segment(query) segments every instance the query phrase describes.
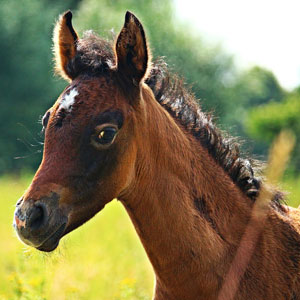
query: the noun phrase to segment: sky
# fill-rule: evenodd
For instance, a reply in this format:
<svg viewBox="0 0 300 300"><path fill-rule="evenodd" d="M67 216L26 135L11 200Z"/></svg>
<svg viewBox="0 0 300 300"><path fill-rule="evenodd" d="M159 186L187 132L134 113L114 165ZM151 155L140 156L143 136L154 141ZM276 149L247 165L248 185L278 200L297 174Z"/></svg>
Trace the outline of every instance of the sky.
<svg viewBox="0 0 300 300"><path fill-rule="evenodd" d="M275 75L283 87L290 90L300 85L300 0L185 0L175 0L178 16L183 20L190 23L206 41L213 43L220 43L227 53L234 55L236 64L241 70L256 65L264 67L272 71Z"/></svg>

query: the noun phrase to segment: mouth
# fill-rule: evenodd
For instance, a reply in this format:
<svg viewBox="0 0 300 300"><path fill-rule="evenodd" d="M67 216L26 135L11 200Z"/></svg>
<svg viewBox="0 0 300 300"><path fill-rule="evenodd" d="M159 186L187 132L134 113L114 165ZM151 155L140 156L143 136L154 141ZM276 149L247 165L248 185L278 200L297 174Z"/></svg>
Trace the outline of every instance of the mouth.
<svg viewBox="0 0 300 300"><path fill-rule="evenodd" d="M36 248L40 251L46 252L50 252L56 249L59 244L59 242L61 238L62 237L67 223L64 223L52 234L38 247Z"/></svg>

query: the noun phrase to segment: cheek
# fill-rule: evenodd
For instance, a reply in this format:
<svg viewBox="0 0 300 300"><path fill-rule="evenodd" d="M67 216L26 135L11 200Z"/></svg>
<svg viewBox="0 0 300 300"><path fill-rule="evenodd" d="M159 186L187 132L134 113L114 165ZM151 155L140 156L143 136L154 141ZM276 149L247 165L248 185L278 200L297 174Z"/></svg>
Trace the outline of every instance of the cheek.
<svg viewBox="0 0 300 300"><path fill-rule="evenodd" d="M92 148L85 151L84 155L81 155L81 162L83 166L84 173L84 177L88 180L92 182L96 182L100 180L104 181L103 180L110 177L118 166L118 162L120 155L118 149L114 146L109 149L100 151L93 148L93 146L89 147Z"/></svg>
<svg viewBox="0 0 300 300"><path fill-rule="evenodd" d="M135 170L135 164L136 160L137 150L135 145L131 145L127 147L126 151L123 152L121 157L119 159L119 163L114 171L111 176L111 181L107 184L109 185L113 185L115 190L115 194L119 195L131 185L135 178L136 171Z"/></svg>
<svg viewBox="0 0 300 300"><path fill-rule="evenodd" d="M111 197L115 198L125 189L129 186L135 176L135 163L137 151L136 146L133 140L127 137L124 133L128 132L127 128L123 128L121 133L120 131L115 141L109 148L100 150L95 148L90 141L90 132L85 133L81 141L78 160L78 167L80 170L80 175L72 184L75 190L83 197L87 195L91 198L97 198L101 197L103 201L111 200L113 199L107 199Z"/></svg>
<svg viewBox="0 0 300 300"><path fill-rule="evenodd" d="M77 203L81 208L83 201L87 209L94 211L95 206L98 210L99 208L97 205L103 206L115 198L118 198L121 193L129 187L135 176L135 170L134 151L128 151L118 156L116 151L113 156L111 154L105 157L101 155L94 160L89 167L89 171L87 175L77 183L73 182L72 196L67 197L72 200L72 204Z"/></svg>

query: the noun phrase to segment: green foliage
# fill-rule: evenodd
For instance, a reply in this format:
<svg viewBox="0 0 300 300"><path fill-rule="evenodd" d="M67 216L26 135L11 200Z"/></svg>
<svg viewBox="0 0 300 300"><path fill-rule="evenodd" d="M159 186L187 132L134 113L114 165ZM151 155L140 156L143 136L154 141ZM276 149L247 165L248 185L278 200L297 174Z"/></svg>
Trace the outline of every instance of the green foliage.
<svg viewBox="0 0 300 300"><path fill-rule="evenodd" d="M279 102L286 96L287 92L282 89L273 73L258 66L256 66L239 74L236 74L235 79L230 87L228 87L228 96L229 106L230 106L224 119L225 128L229 129L235 135L241 136L245 141L244 148L249 149L249 148L257 155L266 157L269 148L269 144L263 140L254 140L250 138L246 127L249 117L250 119L249 112L254 107L271 102L272 101Z"/></svg>
<svg viewBox="0 0 300 300"><path fill-rule="evenodd" d="M286 94L277 81L273 73L267 70L257 66L236 75L236 79L233 84L228 90L229 97L228 100L231 105L231 113L226 114L226 122L232 125L238 125L243 127L250 108L267 103L271 101L281 101ZM241 127L239 132L243 132Z"/></svg>
<svg viewBox="0 0 300 300"><path fill-rule="evenodd" d="M285 95L285 93L279 84L273 73L260 67L257 66L243 73L238 80L236 87L237 90L240 90L241 94L240 102L242 100L244 108L260 105L267 103L271 101L279 101L283 99Z"/></svg>
<svg viewBox="0 0 300 300"><path fill-rule="evenodd" d="M43 139L40 133L41 127L38 121L40 117L53 102L65 85L53 77L52 64L51 38L54 21L60 13L78 2L73 0L66 1L14 0L6 1L2 0L0 14L1 45L0 50L1 61L0 76L1 93L0 110L0 127L1 131L0 140L0 173L10 169L15 171L26 166L36 167L41 158L41 151L42 147L40 143ZM17 160L13 158L24 156L26 158Z"/></svg>
<svg viewBox="0 0 300 300"><path fill-rule="evenodd" d="M275 102L273 101L267 104L254 108L249 115L248 122L248 131L251 136L261 141L269 143L277 136L280 131L284 129L288 129L294 132L296 136L296 138L300 136L300 94L294 93L286 98L281 102ZM298 139L296 143L296 146L293 152L292 161L291 165L293 169L299 171L300 167L300 140Z"/></svg>

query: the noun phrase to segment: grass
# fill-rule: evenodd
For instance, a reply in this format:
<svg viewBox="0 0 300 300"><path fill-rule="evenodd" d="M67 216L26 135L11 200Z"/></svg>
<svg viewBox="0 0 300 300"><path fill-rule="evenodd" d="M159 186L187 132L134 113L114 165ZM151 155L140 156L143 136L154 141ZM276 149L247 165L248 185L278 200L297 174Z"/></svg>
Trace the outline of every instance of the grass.
<svg viewBox="0 0 300 300"><path fill-rule="evenodd" d="M12 227L12 221L15 203L31 181L31 176L24 176L20 179L8 177L0 178L0 199L1 203L0 218L0 234L1 238L0 255L0 299L31 299L52 299L80 299L147 300L151 299L153 288L153 272L150 264L126 213L120 203L114 200L98 215L83 226L63 238L58 249L52 253L45 254L24 245L17 238Z"/></svg>
<svg viewBox="0 0 300 300"><path fill-rule="evenodd" d="M0 178L0 199L1 203L0 218L0 299L49 300L71 299L136 300L147 300L151 299L153 288L153 271L131 223L124 209L118 201L113 201L99 214L83 226L63 238L59 247L56 251L50 254L45 254L24 245L18 240L11 225L16 201L22 194L31 180L31 176L27 175L20 178L4 177ZM286 178L282 184L283 188L291 192L287 203L293 206L300 205L300 176L298 179L292 178Z"/></svg>

